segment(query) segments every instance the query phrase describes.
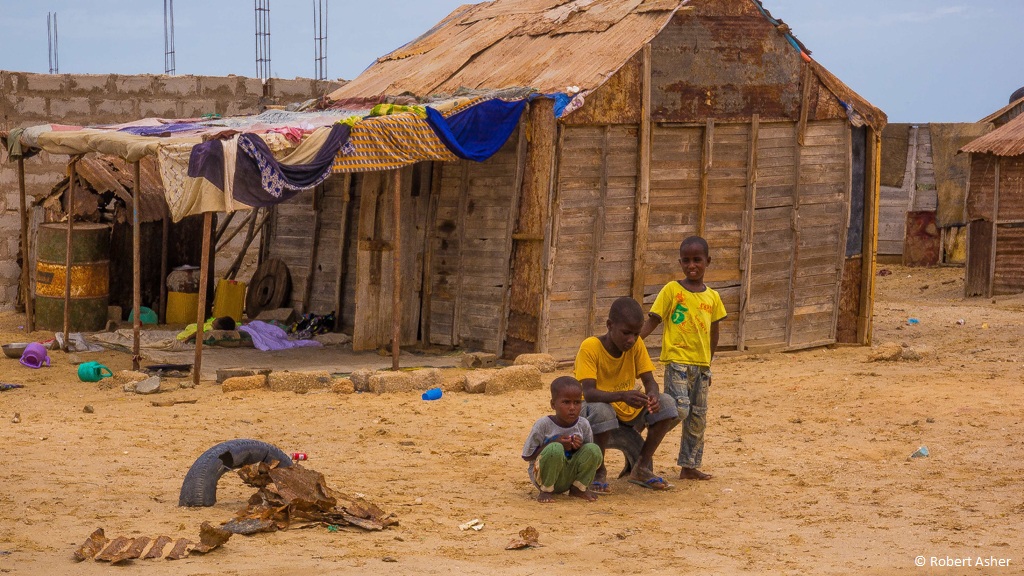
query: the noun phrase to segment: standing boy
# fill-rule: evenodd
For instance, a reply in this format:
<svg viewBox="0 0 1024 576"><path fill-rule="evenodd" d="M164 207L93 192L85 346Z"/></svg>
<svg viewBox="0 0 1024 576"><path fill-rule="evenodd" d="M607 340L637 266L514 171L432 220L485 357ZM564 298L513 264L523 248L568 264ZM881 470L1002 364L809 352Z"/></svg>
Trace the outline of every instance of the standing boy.
<svg viewBox="0 0 1024 576"><path fill-rule="evenodd" d="M629 481L646 488L664 490L671 487L664 479L655 475L653 469L653 455L665 436L678 421L671 397L660 392L659 387L653 376L653 366L646 348L639 336L644 323L643 308L630 297L623 297L614 301L610 309L604 336L587 338L581 345L575 361L575 376L582 384L585 401L583 415L589 422L593 430L595 443L600 447L602 457L613 432L620 424L649 429L636 464L630 471ZM592 487L597 493L608 493L607 471L602 461ZM637 378L641 380L644 390L636 389Z"/></svg>
<svg viewBox="0 0 1024 576"><path fill-rule="evenodd" d="M598 497L588 489L602 460L602 453L594 443L591 428L587 420L580 418L583 391L579 381L569 376L556 378L551 384L551 406L555 413L539 419L532 428L523 449L523 458L531 463L528 470L531 479L540 491L537 500L542 503L552 502L554 493L568 492L572 495L588 501L595 501Z"/></svg>
<svg viewBox="0 0 1024 576"><path fill-rule="evenodd" d="M726 311L718 293L704 284L705 269L711 262L708 243L698 236L691 236L682 241L679 248L680 255L679 262L684 274L684 279L670 282L663 287L652 306L641 332L642 337L648 336L660 322L666 320L663 332L660 361L666 365L665 378L666 391L674 398L679 417L683 420L682 438L677 464L681 466L680 479L710 480L713 476L699 470L702 459L706 421L708 391L711 381L710 367L719 339L719 322L726 317Z"/></svg>

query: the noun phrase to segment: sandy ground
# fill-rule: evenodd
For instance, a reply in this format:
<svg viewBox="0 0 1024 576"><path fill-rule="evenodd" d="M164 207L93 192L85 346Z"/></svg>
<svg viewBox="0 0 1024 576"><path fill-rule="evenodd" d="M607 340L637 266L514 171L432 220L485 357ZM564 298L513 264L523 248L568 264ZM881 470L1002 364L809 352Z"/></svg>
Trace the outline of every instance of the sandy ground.
<svg viewBox="0 0 1024 576"><path fill-rule="evenodd" d="M704 468L717 476L710 482L677 482L670 492L655 492L613 479L613 494L591 504L563 497L548 507L537 503L518 452L530 424L549 409L546 390L490 397L448 392L440 401L424 402L416 394L355 395L254 392L223 394L215 383L164 393L161 398L198 399L197 403L155 408L153 399L78 381L65 354L53 352L53 368L33 371L0 357L1 381L24 383L26 388L0 393L0 423L8 454L0 478L0 572L16 574L385 574L536 574L541 572L619 574L1023 574L1022 438L1024 298L962 299L962 269L910 269L887 265L892 274L879 278L874 341L903 343L924 355L921 361L869 362L869 347L841 347L783 354L725 356L715 360ZM70 555L97 526L109 535L193 537L202 521L223 522L243 506L251 490L230 473L221 480L215 507L183 510L175 505L183 476L198 454L220 441L241 437L255 438L310 455L307 466L323 473L334 488L363 495L400 517L400 527L376 533L306 529L234 538L215 552L178 561L150 560L119 567L89 561L75 565ZM658 473L676 476L677 430L655 456ZM524 527L535 526L545 547L507 552L504 546ZM941 568L947 558L1008 559L1009 567ZM19 316L0 316L0 340L20 342ZM128 355L106 352L95 355L117 370L130 367ZM482 531L460 531L458 525L476 517L486 524ZM922 445L931 452L928 458L907 458ZM613 470L621 464L621 454L609 453Z"/></svg>

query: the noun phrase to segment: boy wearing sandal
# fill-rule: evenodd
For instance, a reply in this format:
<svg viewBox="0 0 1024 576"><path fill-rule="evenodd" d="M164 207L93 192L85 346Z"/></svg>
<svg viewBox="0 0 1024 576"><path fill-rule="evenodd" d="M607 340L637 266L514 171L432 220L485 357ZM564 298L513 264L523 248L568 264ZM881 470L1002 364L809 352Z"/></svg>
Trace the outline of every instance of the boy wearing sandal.
<svg viewBox="0 0 1024 576"><path fill-rule="evenodd" d="M661 392L653 374L654 367L644 343L639 336L644 323L643 308L630 297L623 297L613 301L606 324L608 330L603 336L587 338L581 345L575 361L575 375L582 385L585 402L582 414L593 430L595 444L600 448L603 456L613 430L622 425L649 428L638 461L629 474L629 482L655 490L666 490L671 486L653 472L653 455L668 432L679 422L675 405L671 397ZM598 493L609 493L606 466L602 462L590 489ZM643 383L643 391L636 387L637 378Z"/></svg>
<svg viewBox="0 0 1024 576"><path fill-rule="evenodd" d="M597 497L589 488L602 461L601 451L593 442L593 434L587 421L579 417L582 404L582 388L575 378L565 376L555 379L551 384L551 404L554 414L540 418L532 428L523 449L522 457L530 463L528 471L531 480L539 490L538 502L549 503L553 501L553 494L565 492L589 502L596 501Z"/></svg>
<svg viewBox="0 0 1024 576"><path fill-rule="evenodd" d="M708 392L711 382L710 366L719 341L719 322L726 317L726 311L719 294L704 283L706 267L711 263L708 244L702 237L692 236L683 240L679 248L679 261L685 279L670 282L661 290L651 308L641 334L648 336L660 322L665 321L660 359L665 365L665 389L675 399L674 403L683 422L682 439L677 463L681 468L679 479L710 480L713 476L700 470L704 445Z"/></svg>

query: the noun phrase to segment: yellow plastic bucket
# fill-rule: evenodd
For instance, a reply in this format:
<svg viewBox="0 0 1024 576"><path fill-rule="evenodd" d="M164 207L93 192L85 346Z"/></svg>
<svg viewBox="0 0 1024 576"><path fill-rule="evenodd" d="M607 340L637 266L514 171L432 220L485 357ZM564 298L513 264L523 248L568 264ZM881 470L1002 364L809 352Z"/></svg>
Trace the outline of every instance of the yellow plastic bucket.
<svg viewBox="0 0 1024 576"><path fill-rule="evenodd" d="M233 280L219 279L216 287L212 313L216 317L231 317L237 323L241 323L245 299L246 283Z"/></svg>
<svg viewBox="0 0 1024 576"><path fill-rule="evenodd" d="M168 294L166 314L166 322L169 324L187 324L196 322L198 309L198 294L181 292L169 291Z"/></svg>

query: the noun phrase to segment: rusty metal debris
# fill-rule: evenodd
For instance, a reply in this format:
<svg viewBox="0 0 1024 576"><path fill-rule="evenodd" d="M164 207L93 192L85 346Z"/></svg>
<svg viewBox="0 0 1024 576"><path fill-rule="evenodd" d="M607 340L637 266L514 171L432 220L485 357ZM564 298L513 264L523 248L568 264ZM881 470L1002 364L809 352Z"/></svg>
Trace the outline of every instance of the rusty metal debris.
<svg viewBox="0 0 1024 576"><path fill-rule="evenodd" d="M506 550L516 550L534 547L538 547L543 546L538 542L539 536L539 532L531 526L524 529L519 532L519 538L513 538L506 547Z"/></svg>
<svg viewBox="0 0 1024 576"><path fill-rule="evenodd" d="M83 544L73 555L75 560L80 562L89 559L117 564L136 559L153 559L162 557L171 560L181 559L193 554L204 554L221 546L231 537L232 533L204 522L200 528L199 544L185 538L175 540L163 534L155 538L143 536L133 538L121 536L111 540L105 536L104 530L100 528L93 532ZM175 543L169 552L164 552L173 541Z"/></svg>
<svg viewBox="0 0 1024 576"><path fill-rule="evenodd" d="M250 498L248 507L233 520L225 524L224 529L235 533L248 534L308 526L314 524L349 525L368 530L376 531L399 524L397 518L362 498L350 496L333 490L326 485L323 474L296 464L283 468L262 463L241 467L237 472L244 482L260 490Z"/></svg>

